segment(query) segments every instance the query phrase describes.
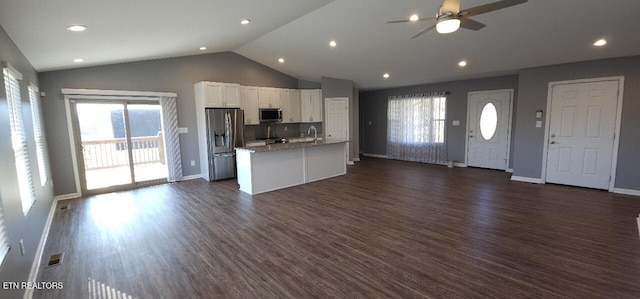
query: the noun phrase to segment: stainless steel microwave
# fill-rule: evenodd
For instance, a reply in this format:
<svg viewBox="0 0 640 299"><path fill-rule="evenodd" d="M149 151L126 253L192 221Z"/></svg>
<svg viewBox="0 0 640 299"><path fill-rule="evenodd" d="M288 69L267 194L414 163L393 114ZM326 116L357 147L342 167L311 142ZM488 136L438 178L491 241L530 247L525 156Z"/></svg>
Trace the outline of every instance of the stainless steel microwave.
<svg viewBox="0 0 640 299"><path fill-rule="evenodd" d="M282 120L282 110L278 108L266 108L262 109L259 109L259 116L260 122L281 122Z"/></svg>

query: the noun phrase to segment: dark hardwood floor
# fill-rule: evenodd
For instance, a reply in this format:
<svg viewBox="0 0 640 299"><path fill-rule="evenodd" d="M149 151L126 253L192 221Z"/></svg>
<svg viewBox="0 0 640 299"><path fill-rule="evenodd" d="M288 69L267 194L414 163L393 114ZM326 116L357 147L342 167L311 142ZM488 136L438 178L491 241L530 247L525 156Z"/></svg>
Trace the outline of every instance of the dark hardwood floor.
<svg viewBox="0 0 640 299"><path fill-rule="evenodd" d="M235 181L209 183L201 179L69 201L69 209L56 211L44 255L65 252L63 265L40 269L39 281L60 281L65 284L62 290L35 290L34 298L98 298L104 292L142 298L535 298L640 298L640 242L636 221L640 208L640 198L587 189L553 185L539 185L510 181L510 174L490 170L457 168L369 158L349 167L347 175L327 180L253 196L241 193Z"/></svg>

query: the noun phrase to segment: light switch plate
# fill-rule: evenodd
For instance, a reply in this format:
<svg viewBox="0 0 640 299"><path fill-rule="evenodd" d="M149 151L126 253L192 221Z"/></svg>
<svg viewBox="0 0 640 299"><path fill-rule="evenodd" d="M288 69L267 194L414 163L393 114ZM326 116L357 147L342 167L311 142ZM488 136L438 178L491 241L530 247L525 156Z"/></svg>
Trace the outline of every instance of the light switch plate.
<svg viewBox="0 0 640 299"><path fill-rule="evenodd" d="M541 128L542 126L542 121L538 120L537 122L536 120L536 126L537 128Z"/></svg>
<svg viewBox="0 0 640 299"><path fill-rule="evenodd" d="M179 127L178 129L178 133L180 134L184 134L188 133L188 128L186 127Z"/></svg>
<svg viewBox="0 0 640 299"><path fill-rule="evenodd" d="M542 111L537 111L536 114L536 118L542 118Z"/></svg>
<svg viewBox="0 0 640 299"><path fill-rule="evenodd" d="M453 120L452 123L453 126L459 126L460 125L460 121L458 120Z"/></svg>

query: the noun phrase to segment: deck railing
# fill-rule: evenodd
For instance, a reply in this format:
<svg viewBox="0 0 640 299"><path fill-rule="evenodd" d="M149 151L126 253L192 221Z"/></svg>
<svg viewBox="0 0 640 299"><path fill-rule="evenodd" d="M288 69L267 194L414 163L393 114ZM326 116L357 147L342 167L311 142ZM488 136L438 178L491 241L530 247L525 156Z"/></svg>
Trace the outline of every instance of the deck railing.
<svg viewBox="0 0 640 299"><path fill-rule="evenodd" d="M83 141L82 144L85 168L87 170L93 170L111 168L129 165L129 159L126 138L114 138L114 139ZM134 165L139 164L161 163L165 165L165 158L162 132L156 136L136 137L131 137L133 161Z"/></svg>

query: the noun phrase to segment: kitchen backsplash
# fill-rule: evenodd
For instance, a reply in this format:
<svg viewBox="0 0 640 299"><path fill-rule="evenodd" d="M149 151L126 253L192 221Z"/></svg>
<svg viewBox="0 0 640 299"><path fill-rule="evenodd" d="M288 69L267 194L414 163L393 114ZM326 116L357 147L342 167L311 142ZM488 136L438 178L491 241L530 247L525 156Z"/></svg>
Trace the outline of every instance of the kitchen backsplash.
<svg viewBox="0 0 640 299"><path fill-rule="evenodd" d="M282 138L299 137L302 132L306 136L310 126L313 125L317 128L319 137L322 133L322 121L317 123L262 123L259 125L245 125L245 140L249 141L267 138L267 133L268 127L271 127L271 132L270 137L278 137Z"/></svg>

